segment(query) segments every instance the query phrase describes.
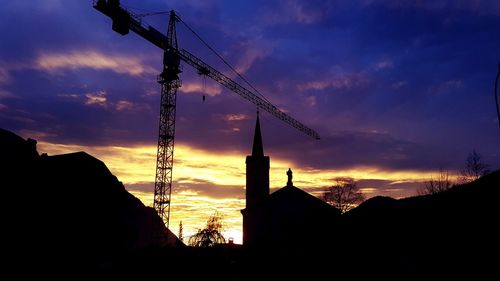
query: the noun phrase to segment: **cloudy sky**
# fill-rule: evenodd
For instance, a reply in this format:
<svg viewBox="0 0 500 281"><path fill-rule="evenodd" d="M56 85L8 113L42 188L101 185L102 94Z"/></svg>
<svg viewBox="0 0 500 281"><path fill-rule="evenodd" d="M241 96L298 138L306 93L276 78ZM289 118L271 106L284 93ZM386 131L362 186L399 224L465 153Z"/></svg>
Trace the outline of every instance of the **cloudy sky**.
<svg viewBox="0 0 500 281"><path fill-rule="evenodd" d="M286 169L293 168L295 185L316 195L337 176L355 177L366 195L410 196L425 181L443 169L454 175L462 168L469 152L476 148L493 171L500 168L500 133L494 104L493 85L500 57L500 2L492 0L408 1L259 0L249 1L217 0L149 0L143 1L121 0L122 4L137 14L173 9L274 104L319 133L322 140L316 141L265 113L260 114L265 152L271 158L271 187L276 188L286 185ZM162 51L135 34L121 36L111 30L111 20L94 9L90 0L35 0L31 1L1 1L0 10L0 127L39 141L39 151L54 154L84 150L104 161L132 193L151 206L154 179L160 90L155 78L161 70ZM244 206L245 155L250 154L256 107L207 78L201 77L188 65L183 65L182 85L178 92L174 175L175 185L172 197L171 229L176 233L179 221L183 220L185 236L202 227L206 218L217 210L224 216L226 234L241 242L241 210ZM183 25L178 24L179 45L226 74L232 75ZM169 15L143 16L143 21L162 31L166 30Z"/></svg>

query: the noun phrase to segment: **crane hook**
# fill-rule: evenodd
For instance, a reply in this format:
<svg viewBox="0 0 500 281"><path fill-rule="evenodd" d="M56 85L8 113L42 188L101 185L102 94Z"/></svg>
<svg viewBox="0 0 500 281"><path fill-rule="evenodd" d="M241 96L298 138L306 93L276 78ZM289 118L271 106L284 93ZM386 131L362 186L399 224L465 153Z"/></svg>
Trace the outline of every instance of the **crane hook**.
<svg viewBox="0 0 500 281"><path fill-rule="evenodd" d="M206 93L206 75L204 74L199 74L202 75L202 93L203 91L202 99L203 103L206 99L206 97L204 93Z"/></svg>

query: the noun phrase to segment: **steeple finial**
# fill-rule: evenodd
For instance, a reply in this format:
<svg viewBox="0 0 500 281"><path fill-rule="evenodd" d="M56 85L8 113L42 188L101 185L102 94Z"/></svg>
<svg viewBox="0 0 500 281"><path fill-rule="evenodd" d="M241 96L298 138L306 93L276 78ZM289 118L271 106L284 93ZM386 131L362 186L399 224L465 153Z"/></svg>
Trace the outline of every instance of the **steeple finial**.
<svg viewBox="0 0 500 281"><path fill-rule="evenodd" d="M291 169L290 170L290 167L286 173L288 177L287 186L289 187L293 186L292 177L293 179L293 173Z"/></svg>
<svg viewBox="0 0 500 281"><path fill-rule="evenodd" d="M257 113L256 125L255 130L253 144L252 152L252 156L259 156L263 157L264 155L263 147L262 138L260 127L259 114Z"/></svg>

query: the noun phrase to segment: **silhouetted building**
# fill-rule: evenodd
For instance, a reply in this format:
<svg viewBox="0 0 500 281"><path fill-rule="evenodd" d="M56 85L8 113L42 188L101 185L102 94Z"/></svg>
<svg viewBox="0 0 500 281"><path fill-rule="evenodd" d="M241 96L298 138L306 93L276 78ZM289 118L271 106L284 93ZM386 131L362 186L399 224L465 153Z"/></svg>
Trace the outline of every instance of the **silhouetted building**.
<svg viewBox="0 0 500 281"><path fill-rule="evenodd" d="M330 231L334 221L340 217L340 211L325 202L294 186L292 181L293 177L291 169L287 171L288 178L287 185L273 193L269 195L269 177L270 157L264 155L259 117L257 116L252 152L246 159L246 208L242 210L243 218L243 245L248 246L254 246L258 247L267 245L284 246L291 244L307 244L307 237L313 233L327 236Z"/></svg>
<svg viewBox="0 0 500 281"><path fill-rule="evenodd" d="M264 156L263 146L259 118L257 115L255 131L252 150L252 154L246 157L246 207L258 204L264 201L268 198L270 190L269 185L269 178L270 160L269 156Z"/></svg>

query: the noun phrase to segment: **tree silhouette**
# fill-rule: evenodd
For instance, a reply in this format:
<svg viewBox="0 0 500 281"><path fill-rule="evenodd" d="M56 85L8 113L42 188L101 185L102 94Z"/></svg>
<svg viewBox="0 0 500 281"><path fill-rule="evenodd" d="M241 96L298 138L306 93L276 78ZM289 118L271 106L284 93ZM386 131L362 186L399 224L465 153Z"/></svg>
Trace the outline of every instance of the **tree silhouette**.
<svg viewBox="0 0 500 281"><path fill-rule="evenodd" d="M190 237L188 243L191 246L208 248L206 247L212 247L217 244L225 243L225 239L221 232L222 232L223 226L222 220L222 216L216 212L217 213L212 214L207 221L207 226L203 229L199 229L197 233Z"/></svg>
<svg viewBox="0 0 500 281"><path fill-rule="evenodd" d="M482 155L476 152L475 148L468 156L466 160L466 164L464 169L460 173L461 178L461 182L466 183L471 182L489 173L488 165L483 162Z"/></svg>
<svg viewBox="0 0 500 281"><path fill-rule="evenodd" d="M323 200L340 210L343 213L347 212L358 205L364 201L364 197L357 186L353 178L347 177L339 177L335 179L335 184L327 188L326 189L323 194Z"/></svg>
<svg viewBox="0 0 500 281"><path fill-rule="evenodd" d="M448 171L444 171L440 168L440 173L436 179L432 178L429 181L425 182L423 187L417 191L418 195L423 195L439 193L449 189L453 186L453 182L449 179L449 176Z"/></svg>

